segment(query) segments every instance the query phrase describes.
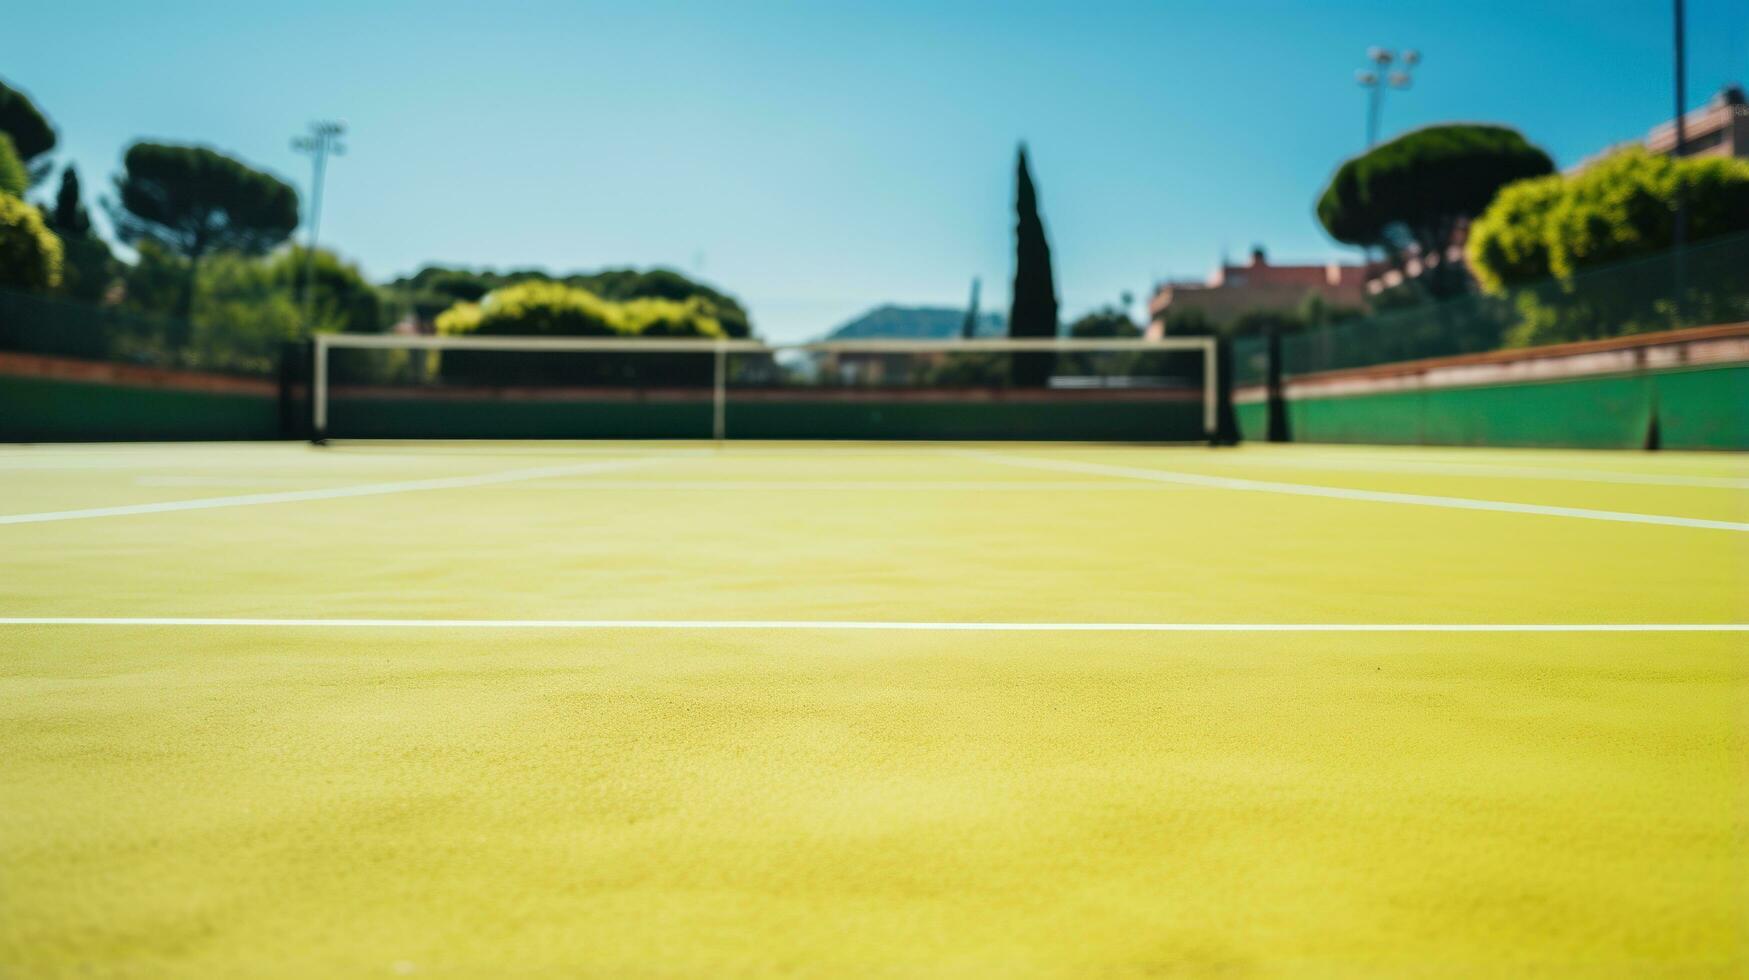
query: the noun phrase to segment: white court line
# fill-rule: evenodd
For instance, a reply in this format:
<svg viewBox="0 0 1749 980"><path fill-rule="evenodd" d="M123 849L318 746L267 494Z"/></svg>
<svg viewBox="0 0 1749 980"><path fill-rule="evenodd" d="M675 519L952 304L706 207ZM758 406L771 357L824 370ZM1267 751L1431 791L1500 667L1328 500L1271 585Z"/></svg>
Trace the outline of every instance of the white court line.
<svg viewBox="0 0 1749 980"><path fill-rule="evenodd" d="M1620 471L1585 469L1568 470L1553 468L1506 465L1426 462L1379 462L1273 458L1269 457L1222 457L1210 461L1225 465L1236 465L1263 468L1275 467L1314 470L1446 475L1634 485L1649 485L1728 489L1749 489L1749 480L1730 477L1643 474Z"/></svg>
<svg viewBox="0 0 1749 980"><path fill-rule="evenodd" d="M1175 489L1170 487L1104 480L929 480L630 480L598 479L576 480L554 478L540 481L537 486L517 488L538 490L559 489L595 491L643 490L660 491L782 491L797 490L860 491L1056 491L1073 490L1150 492ZM268 477L137 476L133 485L149 487L234 487L288 485L306 486L312 483L333 482L337 477Z"/></svg>
<svg viewBox="0 0 1749 980"><path fill-rule="evenodd" d="M1749 532L1749 523L1488 500L1245 479L1066 460L1054 460L973 450L946 450L950 453L1009 466L1120 477L1217 489L1321 497L1326 498L1587 519L1606 521Z"/></svg>
<svg viewBox="0 0 1749 980"><path fill-rule="evenodd" d="M0 617L0 626L130 626L191 627L470 629L651 630L790 630L1036 632L1166 632L1511 633L1676 632L1749 632L1749 623L1548 623L1520 624L1434 623L1245 623L954 622L822 620L695 620L479 619L143 617Z"/></svg>
<svg viewBox="0 0 1749 980"><path fill-rule="evenodd" d="M0 525L32 523L306 501L485 486L528 480L621 470L661 462L659 458L636 459L517 469L492 473L339 487L192 499L62 511L0 515Z"/></svg>
<svg viewBox="0 0 1749 980"><path fill-rule="evenodd" d="M599 480L580 481L554 480L542 482L538 487L517 489L640 490L663 491L876 491L880 492L907 491L941 492L946 491L1157 491L1174 489L1169 487L1142 485L1105 480L1060 481L1056 480L956 481L928 480L718 480L672 481Z"/></svg>
<svg viewBox="0 0 1749 980"><path fill-rule="evenodd" d="M347 478L339 475L305 477L301 476L275 477L271 476L227 477L179 476L141 476L133 478L132 485L146 487L251 487L274 486L307 486L312 483L332 483Z"/></svg>

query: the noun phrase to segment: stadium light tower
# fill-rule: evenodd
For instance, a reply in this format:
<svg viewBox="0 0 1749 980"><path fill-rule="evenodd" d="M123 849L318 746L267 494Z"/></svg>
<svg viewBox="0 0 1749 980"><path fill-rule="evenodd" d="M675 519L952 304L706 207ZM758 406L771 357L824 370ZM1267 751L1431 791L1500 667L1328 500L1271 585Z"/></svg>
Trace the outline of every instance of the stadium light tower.
<svg viewBox="0 0 1749 980"><path fill-rule="evenodd" d="M1386 88L1407 89L1411 87L1413 71L1422 58L1417 50L1409 49L1398 54L1375 45L1367 50L1367 59L1374 67L1357 71L1355 77L1360 86L1368 90L1367 138L1365 143L1370 150L1376 143ZM1400 63L1401 68L1390 70L1393 63Z"/></svg>
<svg viewBox="0 0 1749 980"><path fill-rule="evenodd" d="M308 135L293 138L292 146L295 151L311 155L313 163L309 225L302 281L303 320L306 331L313 330L313 264L317 242L326 159L330 154L343 156L345 148L339 138L347 132L343 121L318 121L310 123Z"/></svg>

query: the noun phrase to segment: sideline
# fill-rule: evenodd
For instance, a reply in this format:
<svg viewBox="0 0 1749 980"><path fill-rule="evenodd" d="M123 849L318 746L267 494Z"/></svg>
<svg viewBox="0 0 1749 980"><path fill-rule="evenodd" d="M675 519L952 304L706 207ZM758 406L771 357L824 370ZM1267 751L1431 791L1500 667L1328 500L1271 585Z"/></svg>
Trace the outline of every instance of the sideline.
<svg viewBox="0 0 1749 980"><path fill-rule="evenodd" d="M1574 518L1616 522L1749 532L1749 523L1488 500L1256 480L1077 461L1047 459L974 450L944 450L953 455L1014 467L1118 477L1215 489L1307 496L1337 499Z"/></svg>

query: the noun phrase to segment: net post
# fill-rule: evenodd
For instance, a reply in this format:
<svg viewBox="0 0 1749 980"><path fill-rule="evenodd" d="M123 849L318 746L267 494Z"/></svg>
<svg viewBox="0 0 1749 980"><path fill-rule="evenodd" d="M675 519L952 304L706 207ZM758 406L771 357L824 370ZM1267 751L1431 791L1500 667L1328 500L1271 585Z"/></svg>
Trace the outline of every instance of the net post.
<svg viewBox="0 0 1749 980"><path fill-rule="evenodd" d="M714 441L721 442L726 439L726 410L727 390L726 379L727 357L727 347L719 340L715 346L713 354L713 417L712 428Z"/></svg>
<svg viewBox="0 0 1749 980"><path fill-rule="evenodd" d="M1219 429L1219 346L1215 337L1204 338L1204 365L1203 420L1206 438L1211 445L1218 444L1220 436Z"/></svg>
<svg viewBox="0 0 1749 980"><path fill-rule="evenodd" d="M310 340L311 372L311 418L310 441L312 445L325 445L328 416L328 347L326 335L317 334Z"/></svg>

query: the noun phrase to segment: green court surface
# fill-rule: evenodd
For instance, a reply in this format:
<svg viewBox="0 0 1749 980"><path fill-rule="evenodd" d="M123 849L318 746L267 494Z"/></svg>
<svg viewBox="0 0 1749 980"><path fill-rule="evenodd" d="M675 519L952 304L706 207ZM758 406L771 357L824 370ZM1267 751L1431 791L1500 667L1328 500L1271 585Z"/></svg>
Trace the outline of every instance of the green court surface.
<svg viewBox="0 0 1749 980"><path fill-rule="evenodd" d="M963 975L1743 975L1749 961L1749 631L1749 462L1721 455L1288 447L1221 450L1081 444L338 443L324 448L285 444L0 447L0 976Z"/></svg>

